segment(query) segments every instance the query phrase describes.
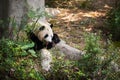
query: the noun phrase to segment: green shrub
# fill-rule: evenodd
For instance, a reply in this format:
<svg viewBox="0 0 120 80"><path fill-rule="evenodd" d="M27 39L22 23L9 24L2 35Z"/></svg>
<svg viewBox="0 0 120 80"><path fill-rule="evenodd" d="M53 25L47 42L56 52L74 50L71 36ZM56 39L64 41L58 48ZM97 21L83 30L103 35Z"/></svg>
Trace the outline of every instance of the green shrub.
<svg viewBox="0 0 120 80"><path fill-rule="evenodd" d="M80 78L80 79L84 78L86 80L105 80L103 79L108 80L116 80L120 77L119 76L115 74L120 74L120 73L114 71L113 69L113 65L111 65L111 63L113 60L116 64L118 62L115 62L117 59L118 61L119 55L118 57L119 50L113 46L109 44L112 44L110 43L106 44L108 45L104 45L102 42L100 45L100 37L95 35L96 34L87 34L85 39L86 43L85 49L86 53L83 57L83 58L79 60L78 65L79 68L85 75ZM103 47L106 46L106 48Z"/></svg>
<svg viewBox="0 0 120 80"><path fill-rule="evenodd" d="M108 24L108 28L110 32L112 35L113 40L115 40L120 41L120 6L116 7L118 8L114 8L109 11L107 15L108 19L107 17Z"/></svg>
<svg viewBox="0 0 120 80"><path fill-rule="evenodd" d="M5 80L44 80L44 78L41 74L39 70L38 72L35 68L36 61L35 63L34 61L37 56L35 52L33 52L35 51L29 48L31 48L35 45L34 44L29 42L20 42L12 41L7 39L4 39L0 40L0 79Z"/></svg>
<svg viewBox="0 0 120 80"><path fill-rule="evenodd" d="M59 55L62 53L56 53L56 57L54 53L54 55L53 58L54 56L53 60L52 67L49 73L46 74L46 79L49 80L75 80L79 79L80 75L85 75L83 74L82 73L76 65L76 61L71 61L64 58L64 56Z"/></svg>

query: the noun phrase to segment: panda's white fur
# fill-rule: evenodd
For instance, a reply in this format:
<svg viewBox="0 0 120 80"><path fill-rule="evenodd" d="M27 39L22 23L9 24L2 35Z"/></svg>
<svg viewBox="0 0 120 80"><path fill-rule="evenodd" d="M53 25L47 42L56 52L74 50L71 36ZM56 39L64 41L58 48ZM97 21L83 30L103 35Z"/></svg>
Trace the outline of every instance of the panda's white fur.
<svg viewBox="0 0 120 80"><path fill-rule="evenodd" d="M36 25L33 31L36 36L37 36L40 41L44 41L45 40L47 42L52 42L53 35L53 31L51 27L51 23L50 25L47 21L43 21L39 20L36 24ZM44 26L44 29L42 30L38 30L42 27ZM47 35L46 37L44 36Z"/></svg>

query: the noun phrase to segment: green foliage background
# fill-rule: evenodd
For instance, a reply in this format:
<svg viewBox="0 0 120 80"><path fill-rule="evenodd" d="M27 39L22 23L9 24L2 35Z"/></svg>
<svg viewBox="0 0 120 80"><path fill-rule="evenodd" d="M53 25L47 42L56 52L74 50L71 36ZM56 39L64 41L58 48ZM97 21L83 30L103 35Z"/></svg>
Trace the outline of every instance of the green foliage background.
<svg viewBox="0 0 120 80"><path fill-rule="evenodd" d="M3 39L1 40L0 41L0 79L5 80L44 80L44 77L40 74L41 73L34 68L35 66L35 58L37 57L35 53L32 49L28 49L34 46L34 44L33 43L25 42L20 42L12 41L8 39Z"/></svg>
<svg viewBox="0 0 120 80"><path fill-rule="evenodd" d="M116 1L116 5L109 11L107 15L108 27L107 27L112 35L113 40L115 40L120 41L120 1Z"/></svg>

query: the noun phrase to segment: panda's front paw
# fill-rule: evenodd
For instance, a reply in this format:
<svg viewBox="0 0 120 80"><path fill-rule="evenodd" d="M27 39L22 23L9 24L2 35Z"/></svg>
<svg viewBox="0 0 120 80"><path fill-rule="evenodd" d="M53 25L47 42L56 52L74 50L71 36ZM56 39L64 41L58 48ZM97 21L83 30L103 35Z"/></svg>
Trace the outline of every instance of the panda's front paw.
<svg viewBox="0 0 120 80"><path fill-rule="evenodd" d="M54 33L54 35L52 39L53 43L57 44L58 43L60 42L60 39L58 35Z"/></svg>
<svg viewBox="0 0 120 80"><path fill-rule="evenodd" d="M53 42L49 42L47 45L47 49L52 49L50 48L54 47L54 43Z"/></svg>

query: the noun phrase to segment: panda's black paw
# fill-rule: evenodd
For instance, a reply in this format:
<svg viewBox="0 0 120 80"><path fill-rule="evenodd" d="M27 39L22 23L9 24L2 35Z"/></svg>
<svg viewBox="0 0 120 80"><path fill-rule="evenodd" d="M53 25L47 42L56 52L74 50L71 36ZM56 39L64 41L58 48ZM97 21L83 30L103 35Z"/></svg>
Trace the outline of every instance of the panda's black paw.
<svg viewBox="0 0 120 80"><path fill-rule="evenodd" d="M58 43L60 42L60 39L58 35L54 33L54 35L52 39L53 43L57 44Z"/></svg>
<svg viewBox="0 0 120 80"><path fill-rule="evenodd" d="M52 39L52 42L49 42L47 45L47 49L51 49L53 47L58 43L60 42L60 39L57 34L54 33L54 35Z"/></svg>
<svg viewBox="0 0 120 80"><path fill-rule="evenodd" d="M47 45L47 49L52 49L50 48L54 47L54 43L53 42L49 42Z"/></svg>

